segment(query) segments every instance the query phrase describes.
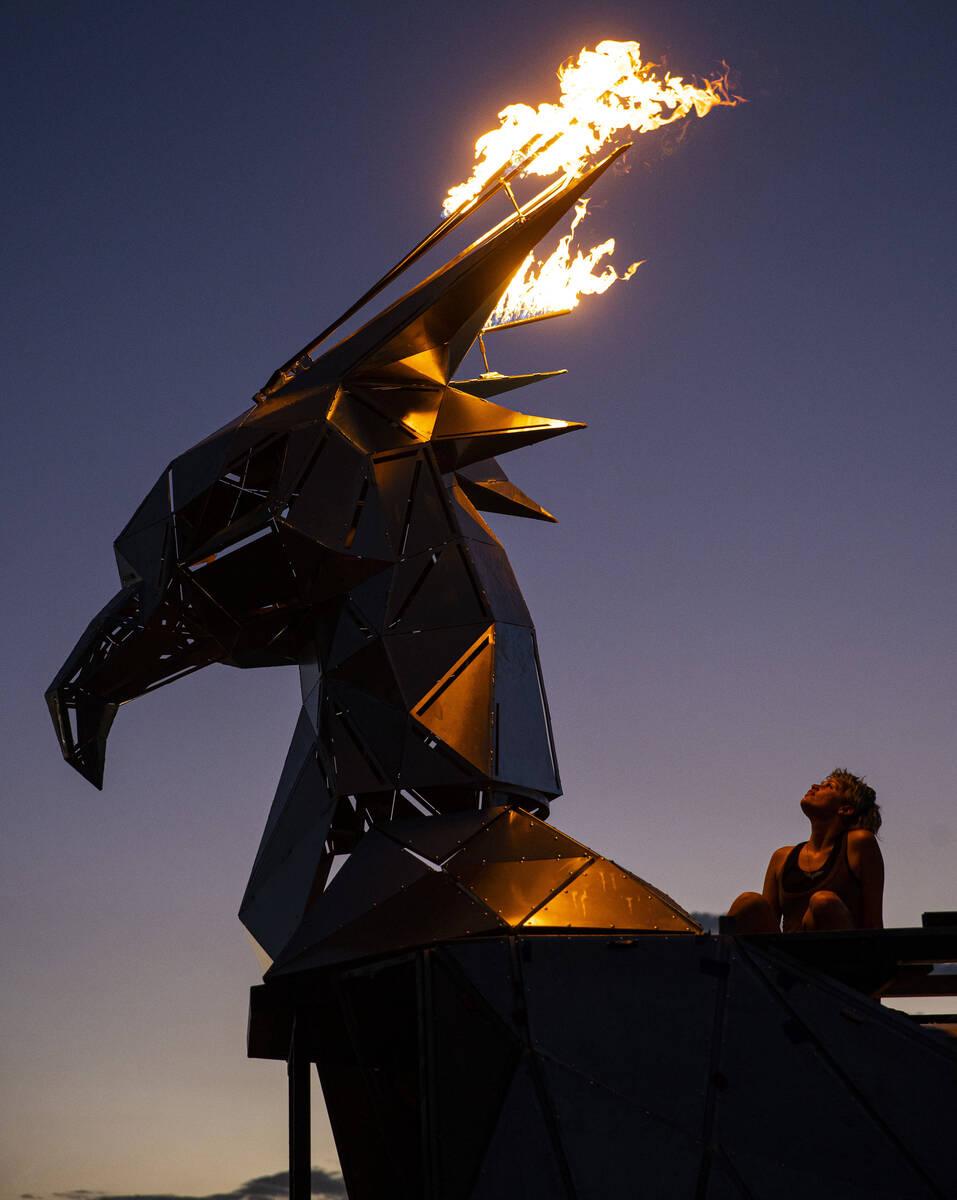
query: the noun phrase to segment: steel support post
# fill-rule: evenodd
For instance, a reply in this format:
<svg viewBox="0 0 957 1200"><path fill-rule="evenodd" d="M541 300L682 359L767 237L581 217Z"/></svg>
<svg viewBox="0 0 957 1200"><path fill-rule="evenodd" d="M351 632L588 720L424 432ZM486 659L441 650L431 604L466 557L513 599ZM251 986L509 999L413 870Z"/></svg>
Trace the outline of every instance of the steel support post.
<svg viewBox="0 0 957 1200"><path fill-rule="evenodd" d="M311 1200L311 1159L310 1064L305 1031L298 1014L294 1018L287 1064L288 1076L289 1140L289 1200Z"/></svg>

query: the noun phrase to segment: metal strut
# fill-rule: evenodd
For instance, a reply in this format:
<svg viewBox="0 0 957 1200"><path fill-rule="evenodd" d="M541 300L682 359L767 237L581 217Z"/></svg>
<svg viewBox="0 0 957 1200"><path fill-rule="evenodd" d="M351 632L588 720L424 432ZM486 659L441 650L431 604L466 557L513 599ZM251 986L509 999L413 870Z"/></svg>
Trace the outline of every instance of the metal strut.
<svg viewBox="0 0 957 1200"><path fill-rule="evenodd" d="M289 1142L289 1200L311 1200L311 1157L310 1064L305 1035L296 1013L293 1021L287 1065L288 1076Z"/></svg>
<svg viewBox="0 0 957 1200"><path fill-rule="evenodd" d="M535 135L518 153L518 162L509 159L487 182L477 195L467 201L446 218L392 268L345 312L277 370L253 399L259 403L290 379L303 359L307 359L319 345L397 277L463 221L469 215L484 204L502 189L506 189L521 218L521 213L509 186L512 180L520 174L536 156L548 150L558 139L561 134L555 134L552 138L539 145L541 135Z"/></svg>

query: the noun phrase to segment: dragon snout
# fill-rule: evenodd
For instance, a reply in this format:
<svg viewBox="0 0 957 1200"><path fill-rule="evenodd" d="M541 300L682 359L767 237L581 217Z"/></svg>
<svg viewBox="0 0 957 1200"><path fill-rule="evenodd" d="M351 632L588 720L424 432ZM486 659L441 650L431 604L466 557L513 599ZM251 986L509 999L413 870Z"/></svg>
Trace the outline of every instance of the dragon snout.
<svg viewBox="0 0 957 1200"><path fill-rule="evenodd" d="M64 759L98 789L102 789L107 738L117 710L118 704L66 686L53 686L45 694Z"/></svg>
<svg viewBox="0 0 957 1200"><path fill-rule="evenodd" d="M137 629L135 619L139 609L139 589L133 585L121 589L97 615L84 632L46 692L46 699L62 753L66 761L97 788L102 788L107 737L123 695L118 685L118 660L129 656L129 645Z"/></svg>

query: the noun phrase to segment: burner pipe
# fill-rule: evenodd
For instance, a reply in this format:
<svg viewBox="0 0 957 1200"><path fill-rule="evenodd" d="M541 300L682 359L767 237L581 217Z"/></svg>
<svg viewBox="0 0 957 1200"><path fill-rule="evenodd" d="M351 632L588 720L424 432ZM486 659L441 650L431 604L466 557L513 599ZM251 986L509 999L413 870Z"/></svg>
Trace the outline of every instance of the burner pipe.
<svg viewBox="0 0 957 1200"><path fill-rule="evenodd" d="M520 163L511 167L507 164L484 186L480 193L447 217L345 312L275 372L253 400L260 404L274 390L290 378L300 360L310 355L322 342L379 293L403 271L409 267L474 211L483 205L503 188L512 196L509 184L539 154L551 147L560 135L557 134L536 149L531 149L541 135L537 135L522 148Z"/></svg>

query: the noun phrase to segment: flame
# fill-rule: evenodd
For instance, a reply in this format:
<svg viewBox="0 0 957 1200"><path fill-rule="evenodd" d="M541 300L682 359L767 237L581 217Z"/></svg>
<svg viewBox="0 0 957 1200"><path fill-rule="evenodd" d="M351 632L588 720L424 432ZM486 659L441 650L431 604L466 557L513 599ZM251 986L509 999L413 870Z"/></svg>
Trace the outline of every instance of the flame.
<svg viewBox="0 0 957 1200"><path fill-rule="evenodd" d="M447 216L472 200L489 180L509 164L517 165L531 154L520 174L546 177L576 173L623 131L641 134L680 120L694 111L702 118L712 107L734 105L742 98L729 94L726 74L694 85L666 72L658 77L655 63L642 63L639 43L604 41L563 64L558 71L562 97L557 104L543 103L537 109L525 104L511 104L499 113L500 126L479 138L475 145L475 166L470 179L449 189L442 210ZM583 206L576 211L571 230L547 261L538 264L531 255L522 266L488 325L535 315L576 307L581 295L603 293L617 278L629 279L639 264L635 264L620 276L608 263L597 276L594 267L614 249L613 239L571 257L571 240L585 212Z"/></svg>
<svg viewBox="0 0 957 1200"><path fill-rule="evenodd" d="M580 249L572 258L571 245L576 229L586 214L588 201L583 199L577 202L569 233L560 239L559 246L545 262L537 262L534 253L528 254L487 323L489 328L516 320L575 309L583 295L602 294L618 279L629 280L642 263L634 263L620 276L612 265L606 264L601 274L595 274L595 269L603 258L614 252L615 238L610 238L583 254Z"/></svg>

